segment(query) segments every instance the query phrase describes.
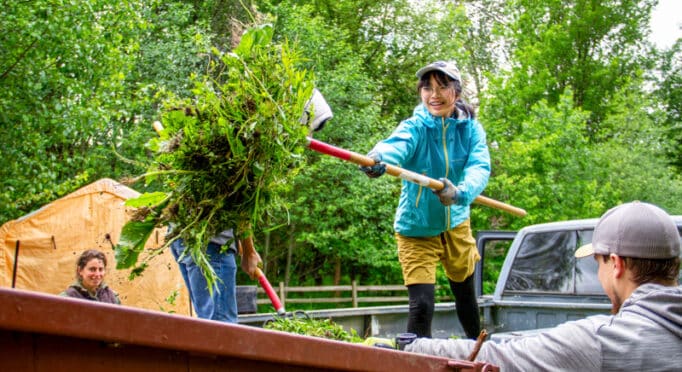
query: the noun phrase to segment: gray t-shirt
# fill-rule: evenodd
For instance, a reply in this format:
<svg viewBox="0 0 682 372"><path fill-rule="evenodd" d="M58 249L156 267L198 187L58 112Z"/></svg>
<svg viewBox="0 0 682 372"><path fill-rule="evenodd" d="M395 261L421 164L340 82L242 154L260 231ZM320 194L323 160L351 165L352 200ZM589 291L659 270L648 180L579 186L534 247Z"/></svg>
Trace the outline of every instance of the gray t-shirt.
<svg viewBox="0 0 682 372"><path fill-rule="evenodd" d="M237 242L235 238L233 229L229 229L221 232L217 235L211 238L208 242L220 245L221 247L229 243L229 248L227 248L235 253L239 252L238 251L237 246ZM166 236L170 236L176 226L174 224L170 224Z"/></svg>
<svg viewBox="0 0 682 372"><path fill-rule="evenodd" d="M237 243L235 238L233 229L229 229L223 231L216 236L210 239L210 242L223 246L229 243L229 249L234 251L236 254L237 250Z"/></svg>

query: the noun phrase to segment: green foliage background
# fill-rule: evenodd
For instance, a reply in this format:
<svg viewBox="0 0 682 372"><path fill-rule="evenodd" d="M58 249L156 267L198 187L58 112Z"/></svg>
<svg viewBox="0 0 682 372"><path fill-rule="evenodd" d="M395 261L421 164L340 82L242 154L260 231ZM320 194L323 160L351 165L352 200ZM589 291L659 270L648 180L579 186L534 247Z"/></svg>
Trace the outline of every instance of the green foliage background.
<svg viewBox="0 0 682 372"><path fill-rule="evenodd" d="M416 7L408 0L168 1L148 0L41 0L30 2L9 2L0 9L0 79L4 89L0 91L0 223L16 218L103 176L118 179L143 173L152 153L143 145L155 136L150 123L158 119L163 100L170 96L191 97L191 75L206 76L211 46L227 52L246 24L273 21L276 40L294 43L304 58L299 67L309 70L334 111L334 118L315 138L363 154L410 114L417 101L414 72L423 64L438 59L455 60L464 74L467 99L478 107L479 117L488 134L494 171L484 195L527 209L528 217L518 218L480 205L472 208L472 229L515 229L533 223L598 216L611 206L634 199L655 203L674 214L682 214L682 131L680 125L681 42L661 51L647 41L649 17L656 0L621 0L605 2L582 0L536 2L531 0L423 1ZM364 284L396 284L401 280L391 225L400 183L387 177L369 181L353 165L306 151L304 168L277 193L284 203L262 214L266 223L254 234L269 280L294 285L348 283L354 279ZM251 282L241 273L240 283Z"/></svg>

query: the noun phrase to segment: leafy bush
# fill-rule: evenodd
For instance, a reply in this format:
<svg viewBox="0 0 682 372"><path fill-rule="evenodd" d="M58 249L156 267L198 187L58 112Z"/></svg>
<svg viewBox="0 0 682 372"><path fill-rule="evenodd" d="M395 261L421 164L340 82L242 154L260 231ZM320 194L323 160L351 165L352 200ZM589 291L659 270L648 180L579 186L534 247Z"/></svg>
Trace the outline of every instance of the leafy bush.
<svg viewBox="0 0 682 372"><path fill-rule="evenodd" d="M248 30L234 50L225 54L213 48L207 75L193 77L195 84L192 98L169 97L162 110L158 138L150 141L149 146L155 153L155 161L149 171L136 179L143 179L148 183L159 179L165 191L145 194L126 203L137 209L134 218L124 226L116 250L117 268L127 268L136 264L138 256L155 227L171 224L174 228L163 249L177 238L183 238L189 255L202 267L211 288L216 276L205 257L204 248L212 237L229 228L237 229L241 238L251 235L269 204L274 203L277 187L301 168L308 130L299 121L305 105L312 93L312 78L308 72L295 67L301 58L286 44L272 44L273 28L266 25ZM136 268L134 274L144 269L144 263Z"/></svg>

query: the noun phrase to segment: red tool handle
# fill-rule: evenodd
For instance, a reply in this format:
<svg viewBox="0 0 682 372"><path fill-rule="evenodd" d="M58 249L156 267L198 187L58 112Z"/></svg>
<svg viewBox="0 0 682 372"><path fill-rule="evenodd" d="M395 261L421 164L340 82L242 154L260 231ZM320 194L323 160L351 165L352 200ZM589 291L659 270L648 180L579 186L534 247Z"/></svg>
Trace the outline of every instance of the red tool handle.
<svg viewBox="0 0 682 372"><path fill-rule="evenodd" d="M271 300L272 304L276 311L278 315L282 316L286 314L286 312L279 298L273 288L264 274L258 267L256 270L256 275L258 276L258 280L261 286Z"/></svg>
<svg viewBox="0 0 682 372"><path fill-rule="evenodd" d="M369 157L328 144L312 138L308 137L308 147L313 150L318 152L336 157L343 160L349 161L362 166L371 166L375 164L374 160ZM441 182L431 178L390 164L386 164L386 173L435 190L441 190L445 185ZM527 214L525 210L484 196L479 195L474 200L475 203L502 210L517 216L523 217Z"/></svg>

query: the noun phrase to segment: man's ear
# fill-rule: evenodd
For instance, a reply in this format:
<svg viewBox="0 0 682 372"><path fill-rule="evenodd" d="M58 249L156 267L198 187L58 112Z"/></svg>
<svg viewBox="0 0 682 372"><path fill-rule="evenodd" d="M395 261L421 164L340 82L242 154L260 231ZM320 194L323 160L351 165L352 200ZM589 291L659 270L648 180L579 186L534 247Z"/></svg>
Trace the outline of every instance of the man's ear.
<svg viewBox="0 0 682 372"><path fill-rule="evenodd" d="M611 255L610 253L610 263L613 267L613 272L614 278L622 278L625 274L626 268L626 264L625 260L621 257L617 255L612 253Z"/></svg>

